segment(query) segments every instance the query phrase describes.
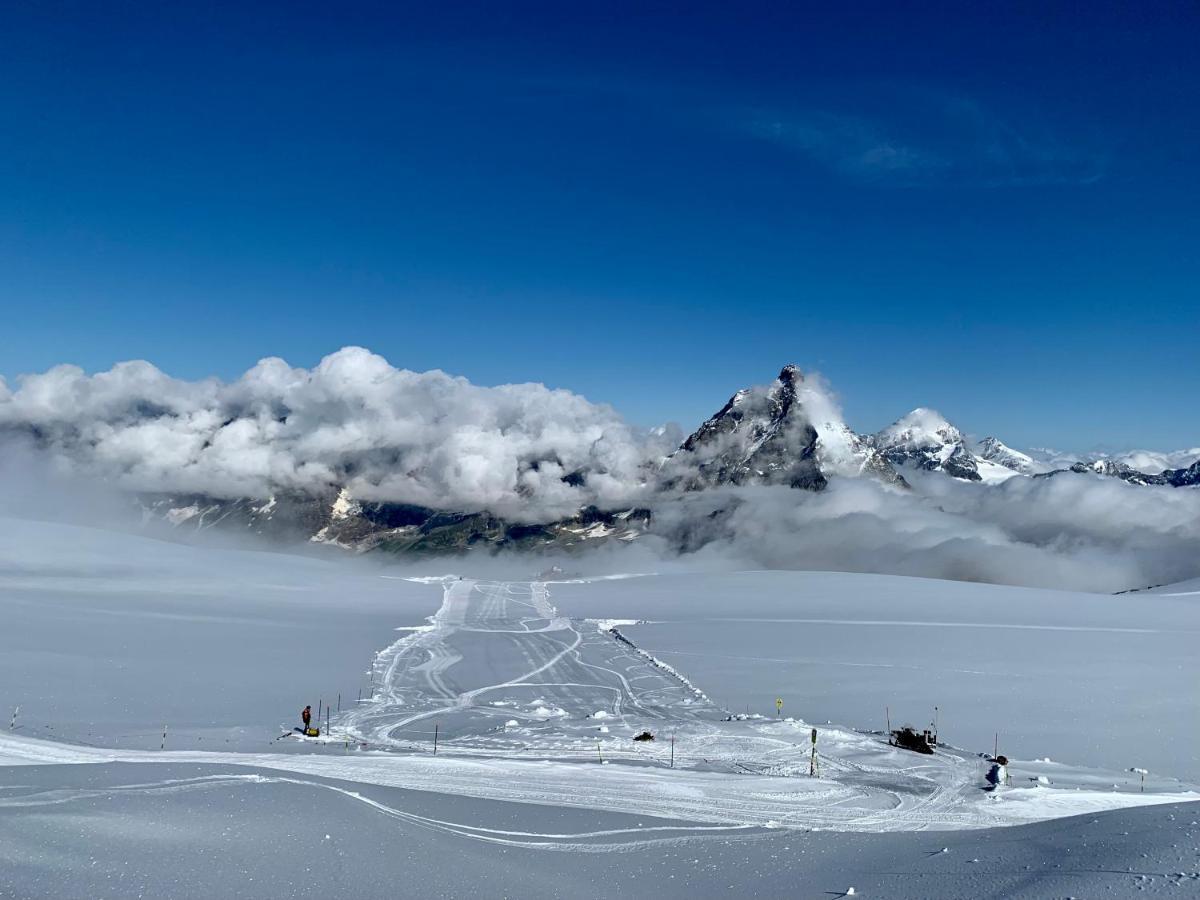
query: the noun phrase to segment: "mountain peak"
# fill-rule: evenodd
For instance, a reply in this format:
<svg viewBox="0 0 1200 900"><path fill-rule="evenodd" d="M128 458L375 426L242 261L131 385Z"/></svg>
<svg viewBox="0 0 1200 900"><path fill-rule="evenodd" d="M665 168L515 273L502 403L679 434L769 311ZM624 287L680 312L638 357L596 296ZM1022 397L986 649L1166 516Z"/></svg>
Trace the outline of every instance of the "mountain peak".
<svg viewBox="0 0 1200 900"><path fill-rule="evenodd" d="M692 490L726 484L780 484L818 490L825 486L826 480L815 457L817 434L798 395L797 386L803 379L798 367L790 364L782 369L778 378L772 384L737 391L721 409L697 429L665 463L664 485Z"/></svg>
<svg viewBox="0 0 1200 900"><path fill-rule="evenodd" d="M1029 455L1010 448L997 438L992 435L983 439L979 445L978 454L980 458L994 463L1016 472L1026 474L1032 474L1036 468L1034 461Z"/></svg>
<svg viewBox="0 0 1200 900"><path fill-rule="evenodd" d="M795 364L789 363L782 368L777 380L786 385L793 385L799 381L803 381L803 375L799 369Z"/></svg>
<svg viewBox="0 0 1200 900"><path fill-rule="evenodd" d="M930 408L918 407L878 433L877 437L882 445L894 446L900 445L912 448L925 447L962 442L962 433L939 412Z"/></svg>
<svg viewBox="0 0 1200 900"><path fill-rule="evenodd" d="M981 480L974 457L966 447L962 433L938 412L930 408L918 407L875 435L872 442L894 466L912 466L929 471L940 470L964 480L977 481Z"/></svg>

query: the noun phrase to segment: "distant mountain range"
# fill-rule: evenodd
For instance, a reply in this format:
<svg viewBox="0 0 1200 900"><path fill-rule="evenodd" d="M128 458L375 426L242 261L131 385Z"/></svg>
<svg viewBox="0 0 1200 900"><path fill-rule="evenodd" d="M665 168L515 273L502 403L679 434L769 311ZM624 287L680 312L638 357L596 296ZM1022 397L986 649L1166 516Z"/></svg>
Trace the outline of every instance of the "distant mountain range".
<svg viewBox="0 0 1200 900"><path fill-rule="evenodd" d="M1092 477L1118 479L1132 486L1200 486L1200 462L1150 473L1109 457L1058 465L1009 447L993 436L974 444L936 411L919 407L875 434L858 434L828 410L819 393L809 391L801 372L788 364L771 384L739 390L671 454L646 466L645 505L608 511L590 505L569 518L547 523L509 522L484 510L439 510L423 506L355 498L343 487L317 493L281 492L258 498L216 498L202 494L139 496L144 519L165 522L182 529L222 529L285 541L307 541L353 551L428 554L460 552L473 548L572 549L606 542L633 542L653 527L653 506L673 496L723 487L773 485L820 492L835 478L874 478L901 491L910 488L905 472L939 473L964 482L993 484L1017 477ZM564 483L584 476L573 471L562 476Z"/></svg>

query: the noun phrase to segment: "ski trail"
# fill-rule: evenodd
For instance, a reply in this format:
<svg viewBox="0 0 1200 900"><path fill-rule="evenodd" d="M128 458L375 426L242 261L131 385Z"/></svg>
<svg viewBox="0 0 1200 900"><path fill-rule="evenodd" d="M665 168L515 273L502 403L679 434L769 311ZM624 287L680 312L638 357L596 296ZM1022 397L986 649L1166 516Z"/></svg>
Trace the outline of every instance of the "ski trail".
<svg viewBox="0 0 1200 900"><path fill-rule="evenodd" d="M205 751L139 751L73 746L0 731L0 765L179 764L226 766L269 771L288 778L322 779L541 806L596 810L708 826L745 826L877 832L921 830L954 830L1016 824L1133 806L1196 800L1196 794L1181 791L1144 794L1094 788L1095 773L1085 771L1082 783L1062 788L1014 788L994 798L977 789L977 763L954 754L941 753L918 764L863 736L850 734L824 758L831 771L821 779L798 777L806 756L786 737L787 722L774 734L719 735L706 751L748 761L778 756L777 774L693 764L671 770L664 765L598 765L575 760L517 759L489 756L376 753L260 753ZM30 799L5 795L1 802L26 804ZM47 802L67 795L49 794Z"/></svg>
<svg viewBox="0 0 1200 900"><path fill-rule="evenodd" d="M373 659L371 696L335 718L324 753L238 753L207 751L126 751L71 746L0 731L0 765L194 762L281 772L279 779L330 779L499 801L632 814L695 824L696 829L785 827L874 832L991 827L1143 804L1195 799L1182 791L1140 794L1107 789L1121 776L1085 771L1072 783L1064 770L1055 778L1064 788L1014 788L995 796L981 792L981 760L946 746L928 758L892 748L881 737L820 725L819 755L824 777L809 778L811 725L798 720L734 717L723 712L686 675L637 647L615 625L562 616L542 582L500 582L441 578L442 603L425 626L405 631ZM418 818L404 820L480 839L579 849L613 848L609 836L505 834L458 823ZM367 802L377 813L403 818L414 815L337 787L345 796ZM431 751L434 728L440 739L437 757ZM163 783L162 790L197 789ZM32 801L5 795L1 803ZM634 741L645 730L657 739Z"/></svg>
<svg viewBox="0 0 1200 900"><path fill-rule="evenodd" d="M266 776L258 774L215 774L186 779L170 779L159 782L76 789L67 788L48 790L13 798L0 799L0 809L28 809L127 796L162 796L228 787L281 784L331 792L361 804L386 817L427 829L467 839L513 847L581 852L625 852L716 837L727 839L736 833L762 833L763 829L752 825L647 825L576 832L542 832L492 828L430 817L406 811L370 798L357 791L320 781L284 776Z"/></svg>
<svg viewBox="0 0 1200 900"><path fill-rule="evenodd" d="M372 668L375 683L371 698L337 718L337 734L358 742L396 747L427 740L434 721L445 739L461 749L482 741L490 746L502 742L509 721L538 727L543 739L548 731L558 731L559 749L588 732L603 734L634 726L629 717L660 722L671 718L668 707L693 707L716 713L704 696L669 667L643 653L616 632L602 633L588 623L561 616L550 600L545 582L515 583L443 578L443 602L424 630L406 635L378 654ZM530 733L513 733L512 745L528 745ZM602 725L587 718L603 713L612 718ZM681 708L678 714L690 719L692 710Z"/></svg>

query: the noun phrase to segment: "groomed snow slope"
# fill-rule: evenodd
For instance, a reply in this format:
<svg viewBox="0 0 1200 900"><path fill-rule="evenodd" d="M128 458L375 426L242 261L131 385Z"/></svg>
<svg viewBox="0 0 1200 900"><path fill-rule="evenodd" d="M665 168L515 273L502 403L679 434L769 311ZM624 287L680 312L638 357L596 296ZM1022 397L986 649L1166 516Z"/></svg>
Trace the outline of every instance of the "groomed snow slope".
<svg viewBox="0 0 1200 900"><path fill-rule="evenodd" d="M238 767L186 764L112 765L23 767L0 799L0 896L22 898L185 897L226 898L430 897L615 898L783 897L808 900L845 896L915 900L934 898L1189 897L1200 889L1199 827L1195 804L1146 807L997 830L855 834L758 829L735 832L691 829L688 824L625 814L495 802Z"/></svg>
<svg viewBox="0 0 1200 900"><path fill-rule="evenodd" d="M1191 698L1200 678L1200 606L1196 597L1140 593L1112 596L890 576L831 573L752 572L731 574L671 575L551 586L551 597L565 615L647 620L647 624L623 628L639 646L685 672L730 710L774 714L773 699L784 697L785 711L818 722L829 720L866 729L883 729L888 705L893 722L927 726L939 705L942 735L957 746L991 752L996 731L1001 733L1001 752L1027 759L1044 758L1117 770L1138 766L1189 780L1200 774L1200 710Z"/></svg>
<svg viewBox="0 0 1200 900"><path fill-rule="evenodd" d="M1018 893L1055 882L1052 842L986 855L964 830L1004 843L1027 823L1088 814L1061 834L1075 842L1093 819L1113 843L1105 857L1132 860L1145 841L1112 838L1113 811L1196 798L1189 785L1153 772L1142 787L1129 773L1017 759L1012 786L992 795L981 790L984 760L948 744L929 757L896 750L877 734L818 723L820 777L809 777L811 720L803 702L790 701L781 720L729 717L722 695L733 687L701 658L667 662L635 641L655 627L619 623L686 608L773 630L818 616L754 615L781 601L757 581L735 597L711 588L720 581L630 578L571 585L432 577L417 581L262 554L241 555L30 525L59 540L54 550L28 556L9 531L0 596L8 640L33 666L4 662L19 689L48 685L13 730L0 731L0 890L22 896L93 896L98 883L114 894L309 896L331 882L366 896L388 892L377 877L393 873L397 841L410 850L408 875L446 879L438 893L461 897L499 871L499 893L595 895L612 889L592 860L615 851L650 878L657 894L794 894L802 872L821 877L813 896L847 890L833 881L846 872L890 896L986 895L985 855ZM155 722L164 696L190 697L210 680L228 690L230 665L269 697L302 696L285 711L260 699L235 705L239 718L260 709L261 722L230 731L220 721L221 699L195 701L229 743L183 728L159 751ZM319 742L282 736L275 725L306 699L299 679L370 668L370 688L361 705L348 703ZM133 737L123 741L45 739L58 712L77 734L87 724L77 694L108 691L109 679L129 693L120 708ZM868 586L900 592L910 578L831 584L825 601L855 625L906 634L915 626L902 618L861 621ZM980 630L936 598L906 605L923 620L940 608L939 635ZM339 619L349 624L311 656L275 646L295 623L302 644ZM1159 866L1174 853L1178 883L1191 885L1196 861L1174 843L1151 848ZM1097 872L1098 856L1085 866L1090 885L1128 885L1155 870ZM90 632L107 615L125 640L96 653ZM771 572L794 594L826 576ZM979 660L1013 659L1011 646L975 646ZM1107 624L1102 614L1086 632L1127 636L1144 633ZM726 636L713 631L702 644L704 655L720 656ZM1176 809L1140 821L1162 834ZM936 859L968 846L973 856L964 862ZM175 640L169 659L146 636ZM852 684L869 666L847 666L842 680ZM773 873L762 881L737 870L741 864ZM213 862L206 868L181 859L198 851ZM370 629L373 652L351 653ZM54 671L55 654L65 650L67 675ZM1023 634L1031 623L1007 623L1000 631ZM656 735L651 743L631 740L643 730ZM959 592L1010 590L957 585ZM197 634L212 652L192 647Z"/></svg>

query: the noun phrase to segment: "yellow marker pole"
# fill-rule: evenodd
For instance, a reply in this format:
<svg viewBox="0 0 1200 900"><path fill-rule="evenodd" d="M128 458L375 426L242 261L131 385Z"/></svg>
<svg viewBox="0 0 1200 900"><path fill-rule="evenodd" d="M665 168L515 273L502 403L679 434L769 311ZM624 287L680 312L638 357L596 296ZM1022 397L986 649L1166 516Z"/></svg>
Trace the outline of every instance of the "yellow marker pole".
<svg viewBox="0 0 1200 900"><path fill-rule="evenodd" d="M783 704L783 698L776 698L775 704L777 711L777 718L780 717Z"/></svg>

